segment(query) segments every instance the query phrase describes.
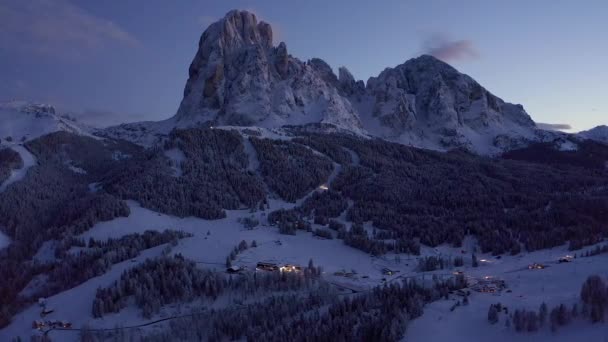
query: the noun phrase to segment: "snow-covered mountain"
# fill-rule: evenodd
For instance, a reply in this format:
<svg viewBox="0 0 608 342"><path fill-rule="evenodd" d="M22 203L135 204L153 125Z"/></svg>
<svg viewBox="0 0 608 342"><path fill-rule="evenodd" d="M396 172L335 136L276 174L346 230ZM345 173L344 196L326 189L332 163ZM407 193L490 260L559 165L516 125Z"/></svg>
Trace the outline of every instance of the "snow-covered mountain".
<svg viewBox="0 0 608 342"><path fill-rule="evenodd" d="M87 134L87 129L68 117L57 114L55 109L52 105L44 104L32 103L24 101L9 101L11 102L0 103L0 144L7 145L28 141L47 134L58 131L65 131L77 134Z"/></svg>
<svg viewBox="0 0 608 342"><path fill-rule="evenodd" d="M377 77L370 78L367 83L357 81L345 67L341 67L337 77L329 65L319 58L303 62L288 54L285 42L273 47L272 27L264 22L258 22L253 13L234 10L208 28L201 37L198 50L189 69L189 76L174 124L181 127L207 122L217 125L261 126L269 128L312 123L328 123L358 133L362 132L411 145L440 150L463 148L482 154L492 154L522 146L531 141L543 140L542 135L548 135L539 131L534 122L521 106L508 103L490 93L473 79L434 57L424 56L412 59L394 68L387 68Z"/></svg>
<svg viewBox="0 0 608 342"><path fill-rule="evenodd" d="M286 44L282 42L277 46L273 46L273 35L271 26L263 21L258 22L254 14L244 11L233 10L222 19L207 28L200 39L199 48L189 69L189 77L184 90L184 96L176 117L178 122L196 122L211 121L217 124L247 126L275 127L287 124L296 125L321 122L328 123L353 131L361 131L361 126L358 115L347 98L342 95L339 89L339 81L329 66L318 58L304 63L288 54Z"/></svg>
<svg viewBox="0 0 608 342"><path fill-rule="evenodd" d="M604 125L600 125L589 130L580 132L576 135L583 138L584 139L588 139L597 141L605 143L608 143L608 126Z"/></svg>
<svg viewBox="0 0 608 342"><path fill-rule="evenodd" d="M367 130L372 134L411 145L441 150L457 147L462 147L481 154L491 154L520 146L527 141L539 139L535 123L521 106L507 103L492 94L470 77L459 72L449 65L431 56L425 55L408 61L394 68L387 68L377 77L373 77L368 80L364 98L360 102L360 114Z"/></svg>

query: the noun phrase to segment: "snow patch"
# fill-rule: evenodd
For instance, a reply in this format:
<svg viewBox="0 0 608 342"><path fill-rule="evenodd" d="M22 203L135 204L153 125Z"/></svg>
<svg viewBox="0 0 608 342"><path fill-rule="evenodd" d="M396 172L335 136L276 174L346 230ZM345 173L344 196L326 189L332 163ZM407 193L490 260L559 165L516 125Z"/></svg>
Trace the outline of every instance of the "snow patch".
<svg viewBox="0 0 608 342"><path fill-rule="evenodd" d="M11 241L10 237L3 233L1 229L0 232L0 250L10 245Z"/></svg>
<svg viewBox="0 0 608 342"><path fill-rule="evenodd" d="M19 153L23 162L23 167L16 170L12 170L11 174L5 182L0 185L0 193L6 190L9 185L15 182L19 181L24 178L30 168L36 164L36 159L24 146L20 145L15 145L10 147L15 151Z"/></svg>
<svg viewBox="0 0 608 342"><path fill-rule="evenodd" d="M183 173L181 166L186 159L185 154L178 148L172 148L164 152L165 156L170 160L171 167L173 171L173 175L176 177L181 177Z"/></svg>

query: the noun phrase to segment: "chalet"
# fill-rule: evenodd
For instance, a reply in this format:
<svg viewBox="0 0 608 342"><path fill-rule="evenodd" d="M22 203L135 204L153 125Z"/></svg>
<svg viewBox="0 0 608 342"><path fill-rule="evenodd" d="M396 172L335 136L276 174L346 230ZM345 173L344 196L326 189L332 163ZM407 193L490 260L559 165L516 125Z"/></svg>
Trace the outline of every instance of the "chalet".
<svg viewBox="0 0 608 342"><path fill-rule="evenodd" d="M383 268L382 270L382 274L385 275L393 275L399 272L400 271L395 271L388 268Z"/></svg>
<svg viewBox="0 0 608 342"><path fill-rule="evenodd" d="M561 263L568 263L572 261L572 257L570 256L565 256L567 257L563 257L559 258L558 262Z"/></svg>
<svg viewBox="0 0 608 342"><path fill-rule="evenodd" d="M258 270L271 271L277 271L279 270L279 266L277 264L268 262L258 262L256 266L257 271Z"/></svg>
<svg viewBox="0 0 608 342"><path fill-rule="evenodd" d="M279 270L282 272L301 272L302 268L301 266L295 265L285 264L285 265L280 267Z"/></svg>

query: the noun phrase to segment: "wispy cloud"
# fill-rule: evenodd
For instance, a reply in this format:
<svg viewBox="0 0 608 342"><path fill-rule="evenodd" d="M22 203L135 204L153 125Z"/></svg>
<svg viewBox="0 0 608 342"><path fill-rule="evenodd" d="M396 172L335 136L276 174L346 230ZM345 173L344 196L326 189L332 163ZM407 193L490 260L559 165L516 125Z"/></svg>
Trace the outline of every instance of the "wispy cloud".
<svg viewBox="0 0 608 342"><path fill-rule="evenodd" d="M472 41L468 40L451 40L446 34L436 33L429 36L423 40L422 45L423 53L428 54L447 62L458 60L469 60L478 58L479 54Z"/></svg>
<svg viewBox="0 0 608 342"><path fill-rule="evenodd" d="M9 0L0 2L0 50L18 51L48 56L75 59L104 48L117 46L136 47L141 44L136 38L112 21L96 17L81 8L76 6L65 0Z"/></svg>
<svg viewBox="0 0 608 342"><path fill-rule="evenodd" d="M571 130L572 128L573 127L569 124L561 124L541 123L536 123L537 127L546 130L558 131L565 130Z"/></svg>

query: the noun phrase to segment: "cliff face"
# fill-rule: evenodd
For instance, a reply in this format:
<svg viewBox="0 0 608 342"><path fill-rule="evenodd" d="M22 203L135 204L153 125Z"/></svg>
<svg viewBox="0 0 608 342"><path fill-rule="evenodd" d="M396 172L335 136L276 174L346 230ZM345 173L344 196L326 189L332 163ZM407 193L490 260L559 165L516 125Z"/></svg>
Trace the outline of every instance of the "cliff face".
<svg viewBox="0 0 608 342"><path fill-rule="evenodd" d="M313 123L325 123L358 133L365 133L416 146L442 150L454 148L463 148L482 154L493 154L524 145L529 141L541 139L534 123L522 106L507 103L492 94L470 77L459 72L449 65L431 56L423 56L409 60L394 68L387 68L379 76L370 78L367 83L356 80L345 67L339 68L337 77L326 62L317 58L304 62L290 56L284 42L274 46L271 25L257 20L253 13L235 10L207 28L200 38L198 50L189 69L189 77L184 90L184 96L175 119L180 127L205 122L218 125L259 126L268 128Z"/></svg>
<svg viewBox="0 0 608 342"><path fill-rule="evenodd" d="M329 123L349 130L360 131L361 127L358 117L349 100L341 95L337 86L339 81L326 63L316 58L308 62L303 62L289 55L284 42L275 47L272 42L272 28L266 22L258 22L254 14L243 11L231 11L224 18L210 26L203 34L199 43L199 48L189 70L189 77L184 92L184 97L177 114L178 121L209 121L227 125L254 125L266 127L280 126L284 124Z"/></svg>

